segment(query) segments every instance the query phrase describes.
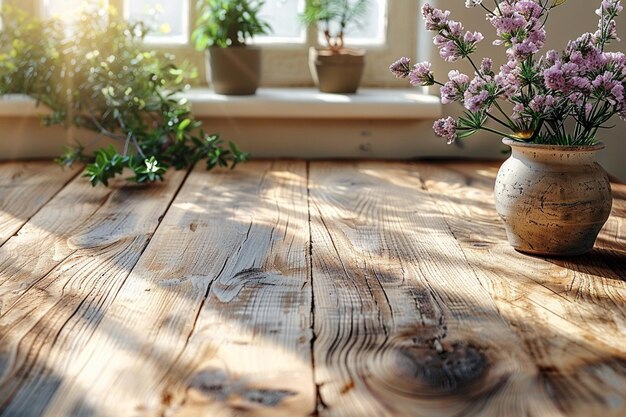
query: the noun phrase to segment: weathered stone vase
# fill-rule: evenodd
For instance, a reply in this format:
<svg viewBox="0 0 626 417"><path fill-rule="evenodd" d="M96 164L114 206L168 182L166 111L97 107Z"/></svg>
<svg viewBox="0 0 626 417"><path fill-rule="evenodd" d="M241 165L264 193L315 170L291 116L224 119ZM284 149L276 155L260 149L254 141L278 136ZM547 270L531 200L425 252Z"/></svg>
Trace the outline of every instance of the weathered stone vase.
<svg viewBox="0 0 626 417"><path fill-rule="evenodd" d="M531 254L551 256L568 256L584 254L592 249L599 232L609 217L612 205L610 182L607 174L595 159L596 152L604 148L603 144L571 147L548 145L539 145L503 139L503 143L511 147L512 151L511 157L501 166L496 179L495 192L496 208L505 225L509 242L518 251Z"/></svg>

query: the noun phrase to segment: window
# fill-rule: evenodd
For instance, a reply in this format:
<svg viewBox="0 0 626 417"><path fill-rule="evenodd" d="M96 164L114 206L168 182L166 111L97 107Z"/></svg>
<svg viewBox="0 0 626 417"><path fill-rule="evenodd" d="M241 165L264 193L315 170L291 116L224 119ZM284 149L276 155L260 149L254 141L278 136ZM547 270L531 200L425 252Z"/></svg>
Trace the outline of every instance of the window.
<svg viewBox="0 0 626 417"><path fill-rule="evenodd" d="M42 0L42 16L48 18L58 18L69 24L78 17L83 10L87 10L91 12L103 14L104 13L103 9L107 7L108 3L107 1L97 0Z"/></svg>
<svg viewBox="0 0 626 417"><path fill-rule="evenodd" d="M305 8L305 0L266 0L261 16L271 24L273 31L270 35L257 37L257 43L261 44L282 43L298 43L303 44L307 43L306 30L300 22L299 16ZM354 45L381 45L385 43L387 0L373 0L361 25L356 25L349 27L349 34L346 38L347 43ZM318 42L323 44L323 38L319 37Z"/></svg>
<svg viewBox="0 0 626 417"><path fill-rule="evenodd" d="M200 74L204 69L204 54L196 51L189 40L197 15L195 8L196 0L0 0L6 4L15 4L29 12L46 17L56 16L68 22L72 21L85 3L93 8L111 6L120 11L116 17L133 21L142 20L152 29L146 40L150 47L163 49L173 53L182 60L188 60L198 67ZM389 76L387 69L389 64L399 57L417 50L417 17L419 13L419 0L373 0L362 26L351 27L346 38L346 44L368 49L366 69L363 86L405 86ZM305 0L266 0L262 15L273 26L273 34L257 37L255 43L263 47L263 86L304 86L312 84L308 67L308 48L323 43L315 29L302 27L298 16L304 9Z"/></svg>
<svg viewBox="0 0 626 417"><path fill-rule="evenodd" d="M385 43L386 33L385 33L387 17L387 0L372 0L366 14L360 23L349 25L346 29L347 35L345 39L347 45L362 46L381 45ZM319 35L318 42L324 43L323 37ZM331 27L331 29L336 30L336 27Z"/></svg>
<svg viewBox="0 0 626 417"><path fill-rule="evenodd" d="M373 0L365 17L362 24L351 28L349 34L346 38L346 44L363 45L381 45L385 43L386 39L387 13L387 0Z"/></svg>
<svg viewBox="0 0 626 417"><path fill-rule="evenodd" d="M306 29L299 23L298 15L304 10L305 0L270 0L265 3L260 17L269 22L272 28L272 34L257 37L258 43L263 44L281 43L288 44L304 44L306 41Z"/></svg>
<svg viewBox="0 0 626 417"><path fill-rule="evenodd" d="M414 0L373 0L362 25L350 28L345 40L348 46L362 47L368 50L366 69L363 82L363 86L403 86L405 85L389 76L388 65L399 57L417 50L417 25L419 13L419 2ZM311 81L308 68L308 47L324 43L315 29L304 30L300 25L298 15L304 8L304 0L267 0L263 16L269 16L275 33L268 37L258 37L256 43L264 45L263 84L271 86L295 86L310 85Z"/></svg>
<svg viewBox="0 0 626 417"><path fill-rule="evenodd" d="M146 23L151 30L149 34L145 39L147 43L158 44L186 44L189 39L189 2L177 0L126 0L124 3L124 18L130 21L142 21Z"/></svg>

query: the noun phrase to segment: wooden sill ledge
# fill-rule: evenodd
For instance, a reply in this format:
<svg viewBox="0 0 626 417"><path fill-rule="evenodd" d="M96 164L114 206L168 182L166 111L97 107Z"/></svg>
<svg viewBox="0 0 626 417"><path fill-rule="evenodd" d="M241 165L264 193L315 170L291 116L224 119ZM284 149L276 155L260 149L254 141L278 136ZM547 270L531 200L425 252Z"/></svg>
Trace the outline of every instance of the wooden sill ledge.
<svg viewBox="0 0 626 417"><path fill-rule="evenodd" d="M198 117L223 118L274 118L305 119L373 119L409 120L432 119L439 117L441 113L441 105L438 97L424 94L416 89L361 89L358 94L346 95L321 93L314 88L261 88L254 96L230 96L220 95L207 88L194 88L182 95L190 101L194 114ZM37 116L46 111L41 107L37 107L34 100L24 95L8 95L0 98L0 117L14 117Z"/></svg>

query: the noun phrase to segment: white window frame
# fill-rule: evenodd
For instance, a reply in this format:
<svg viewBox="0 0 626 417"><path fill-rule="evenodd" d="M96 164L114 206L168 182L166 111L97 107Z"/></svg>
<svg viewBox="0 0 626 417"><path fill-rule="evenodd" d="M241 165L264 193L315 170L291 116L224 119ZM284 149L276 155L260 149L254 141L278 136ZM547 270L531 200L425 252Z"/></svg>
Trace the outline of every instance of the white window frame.
<svg viewBox="0 0 626 417"><path fill-rule="evenodd" d="M179 36L169 36L164 38L149 35L145 37L144 41L149 45L156 47L163 46L167 47L170 46L185 46L189 44L191 40L192 20L191 21L192 16L190 12L191 4L189 4L195 0L188 1L182 0L180 2L183 9L183 15L187 16L183 24L183 34ZM121 6L123 11L122 15L125 20L130 20L130 1L126 1L123 1Z"/></svg>

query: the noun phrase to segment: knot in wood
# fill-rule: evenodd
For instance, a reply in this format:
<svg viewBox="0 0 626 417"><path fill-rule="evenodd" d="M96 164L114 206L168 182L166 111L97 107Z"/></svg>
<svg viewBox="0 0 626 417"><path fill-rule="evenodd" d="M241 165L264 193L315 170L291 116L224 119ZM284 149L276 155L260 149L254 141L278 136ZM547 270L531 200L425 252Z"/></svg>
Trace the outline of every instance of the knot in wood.
<svg viewBox="0 0 626 417"><path fill-rule="evenodd" d="M487 359L480 349L466 343L445 344L436 339L425 345L416 344L400 346L386 353L386 358L381 365L385 368L383 372L386 377L389 388L413 396L428 397L449 396L461 394L471 396L483 392L486 387L485 381L489 364Z"/></svg>

